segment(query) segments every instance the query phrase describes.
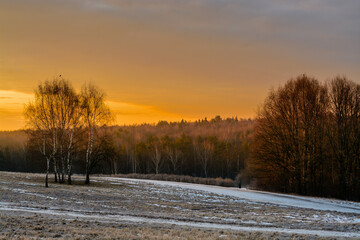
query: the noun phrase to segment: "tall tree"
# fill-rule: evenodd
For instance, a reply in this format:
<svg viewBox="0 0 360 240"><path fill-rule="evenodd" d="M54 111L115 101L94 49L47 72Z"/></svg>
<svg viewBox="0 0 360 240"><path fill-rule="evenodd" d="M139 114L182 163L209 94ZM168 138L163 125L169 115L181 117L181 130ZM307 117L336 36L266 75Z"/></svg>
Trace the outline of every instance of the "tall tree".
<svg viewBox="0 0 360 240"><path fill-rule="evenodd" d="M324 123L326 119L327 99L327 92L325 87L321 86L319 82L315 79L302 74L297 79L288 81L284 87L280 87L277 91L273 90L265 101L263 108L259 112L255 128L255 132L253 148L253 159L251 163L252 170L264 178L263 184L267 182L277 189L280 187L285 191L293 191L299 193L305 193L313 188L315 173L315 169L324 162L324 158L321 152L324 152L323 143L325 132Z"/></svg>
<svg viewBox="0 0 360 240"><path fill-rule="evenodd" d="M61 78L56 78L51 81L47 81L39 85L35 93L35 99L26 106L24 114L27 121L28 126L32 129L31 134L36 134L40 133L42 141L40 151L47 161L47 172L45 185L48 186L48 178L50 163L51 159L53 161L55 180L63 181L66 168L64 159L65 153L63 146L64 142L67 142L66 136L72 126L76 126L79 119L78 115L75 114L77 107L78 98L74 90L69 82ZM70 154L71 144L69 144L67 154L70 159ZM60 168L61 166L62 178L60 179Z"/></svg>
<svg viewBox="0 0 360 240"><path fill-rule="evenodd" d="M196 139L195 145L195 149L200 161L203 172L205 177L208 177L208 172L211 159L212 160L214 153L216 138L217 137L208 137L204 138L200 136L199 135Z"/></svg>
<svg viewBox="0 0 360 240"><path fill-rule="evenodd" d="M163 164L163 152L161 143L157 136L149 136L147 139L147 145L151 160L156 174L160 173L161 168Z"/></svg>
<svg viewBox="0 0 360 240"><path fill-rule="evenodd" d="M80 97L81 101L81 106L83 119L87 129L88 135L88 139L87 143L85 159L86 165L86 179L85 183L88 184L90 183L90 174L93 158L94 139L96 136L96 131L99 126L109 123L112 119L111 113L109 108L105 102L105 93L93 84L87 84L83 86Z"/></svg>
<svg viewBox="0 0 360 240"><path fill-rule="evenodd" d="M161 138L162 148L164 149L164 153L169 161L170 161L172 170L172 171L175 175L177 171L179 166L179 162L181 157L181 151L179 148L178 142L176 139L172 138L167 135L166 135Z"/></svg>
<svg viewBox="0 0 360 240"><path fill-rule="evenodd" d="M339 188L340 195L348 198L353 194L357 192L357 197L359 197L360 165L360 93L360 85L348 80L344 77L335 77L330 83L330 109L331 123L329 127L330 141L334 164L333 165L334 169L333 173L338 173L332 176L332 180L338 179L340 185Z"/></svg>

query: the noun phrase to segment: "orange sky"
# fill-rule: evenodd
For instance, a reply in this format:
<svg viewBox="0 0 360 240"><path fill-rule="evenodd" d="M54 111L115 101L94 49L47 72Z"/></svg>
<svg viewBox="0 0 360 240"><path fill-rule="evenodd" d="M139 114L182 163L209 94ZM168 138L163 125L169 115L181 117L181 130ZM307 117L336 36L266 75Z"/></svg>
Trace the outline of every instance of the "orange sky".
<svg viewBox="0 0 360 240"><path fill-rule="evenodd" d="M356 82L360 82L360 0L336 1L307 0L301 1L267 0L248 1L226 0L118 0L60 0L1 0L0 5L0 130L20 129L24 126L22 115L23 104L27 102L39 82L61 75L72 82L78 90L85 81L94 82L107 93L109 104L117 115L118 124L153 122L160 120L190 120L218 115L226 116L253 117L271 87L277 87L288 79L303 73L325 80L338 74L345 75Z"/></svg>

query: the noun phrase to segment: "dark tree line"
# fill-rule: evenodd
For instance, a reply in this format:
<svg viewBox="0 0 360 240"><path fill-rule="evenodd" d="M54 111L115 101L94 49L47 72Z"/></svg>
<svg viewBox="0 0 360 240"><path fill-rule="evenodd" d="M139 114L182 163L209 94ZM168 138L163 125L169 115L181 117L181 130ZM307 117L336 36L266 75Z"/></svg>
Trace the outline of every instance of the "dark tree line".
<svg viewBox="0 0 360 240"><path fill-rule="evenodd" d="M250 169L259 186L263 188L309 195L326 196L357 200L360 198L360 85L348 80L344 77L337 77L324 84L313 78L303 75L295 79L290 80L282 87L271 91L258 115L254 130L254 138L252 148L252 157L249 163Z"/></svg>
<svg viewBox="0 0 360 240"><path fill-rule="evenodd" d="M19 131L6 131L0 132L0 170L11 171L26 171L32 167L29 163L27 157L27 150L26 145L27 139L26 135L23 131L17 130ZM43 169L38 169L41 170Z"/></svg>
<svg viewBox="0 0 360 240"><path fill-rule="evenodd" d="M114 174L121 173L152 173L156 174L160 173L188 175L198 177L212 177L235 178L239 173L244 171L246 159L248 158L251 133L253 121L249 120L238 120L235 118L221 119L219 116L209 121L206 119L195 122L177 122L169 123L164 121L160 122L156 125L149 125L147 124L136 126L113 127L108 141L104 141L109 149L107 153L112 153L109 159L106 171Z"/></svg>
<svg viewBox="0 0 360 240"><path fill-rule="evenodd" d="M205 119L194 122L172 122L160 121L157 125L147 124L128 126L97 127L92 156L91 173L109 174L140 173L145 174L150 173L187 175L197 177L211 177L234 178L240 173L244 174L246 161L250 151L250 141L253 124L253 120L239 120L235 118L222 119L218 116L210 120ZM43 140L41 130L28 131L28 140L23 136L22 156L11 159L15 168L9 168L9 165L0 163L0 170L39 172L46 172L47 161L40 148ZM86 174L86 164L85 160L88 140L88 131L86 127L80 127L75 130L70 156L72 173ZM62 169L60 150L54 156L58 158L57 162L50 160L49 171L54 175L54 179L62 179ZM52 135L48 133L46 141L46 149L52 150ZM15 144L9 147L17 152ZM68 170L65 165L65 177ZM55 171L55 162L58 166Z"/></svg>

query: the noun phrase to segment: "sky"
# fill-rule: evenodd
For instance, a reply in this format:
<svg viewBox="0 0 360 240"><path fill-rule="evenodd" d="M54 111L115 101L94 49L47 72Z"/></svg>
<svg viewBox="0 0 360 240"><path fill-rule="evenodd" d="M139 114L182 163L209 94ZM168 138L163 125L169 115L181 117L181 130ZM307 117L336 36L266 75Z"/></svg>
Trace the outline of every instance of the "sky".
<svg viewBox="0 0 360 240"><path fill-rule="evenodd" d="M0 130L12 130L25 128L22 112L25 104L32 99L34 90L41 81L50 80L59 75L69 80L78 91L85 82L92 82L106 92L108 104L116 115L116 123L120 125L126 124L155 123L160 120L175 121L183 119L192 120L219 115L226 117L253 118L270 90L279 86L289 79L304 73L323 81L338 75L343 75L360 84L360 0L354 0L200 0L0 0Z"/></svg>

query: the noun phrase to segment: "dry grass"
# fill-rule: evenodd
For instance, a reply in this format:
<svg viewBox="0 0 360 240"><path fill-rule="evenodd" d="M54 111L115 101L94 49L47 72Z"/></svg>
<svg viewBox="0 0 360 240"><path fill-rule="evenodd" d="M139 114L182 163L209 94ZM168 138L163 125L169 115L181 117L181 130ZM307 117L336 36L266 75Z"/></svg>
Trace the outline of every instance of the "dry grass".
<svg viewBox="0 0 360 240"><path fill-rule="evenodd" d="M152 226L140 226L124 224L111 224L98 222L71 220L59 220L36 215L24 217L20 216L16 217L12 217L2 216L1 218L7 222L7 225L0 224L3 230L9 230L0 232L0 239L24 239L39 238L80 239L167 239L245 239L270 239L266 234L254 233L242 233L236 232L207 230L187 228Z"/></svg>
<svg viewBox="0 0 360 240"><path fill-rule="evenodd" d="M12 217L14 216L1 215L0 222L1 229L0 232L0 239L32 239L36 238L53 239L53 238L60 239L160 239L164 240L181 239L188 239L192 240L199 239L250 239L258 239L262 240L273 239L313 239L306 236L294 235L261 233L255 232L248 233L219 230L200 229L185 227L180 227L174 226L170 227L158 226L140 226L128 224L106 223L91 221L71 220L51 218L37 214L32 215Z"/></svg>

